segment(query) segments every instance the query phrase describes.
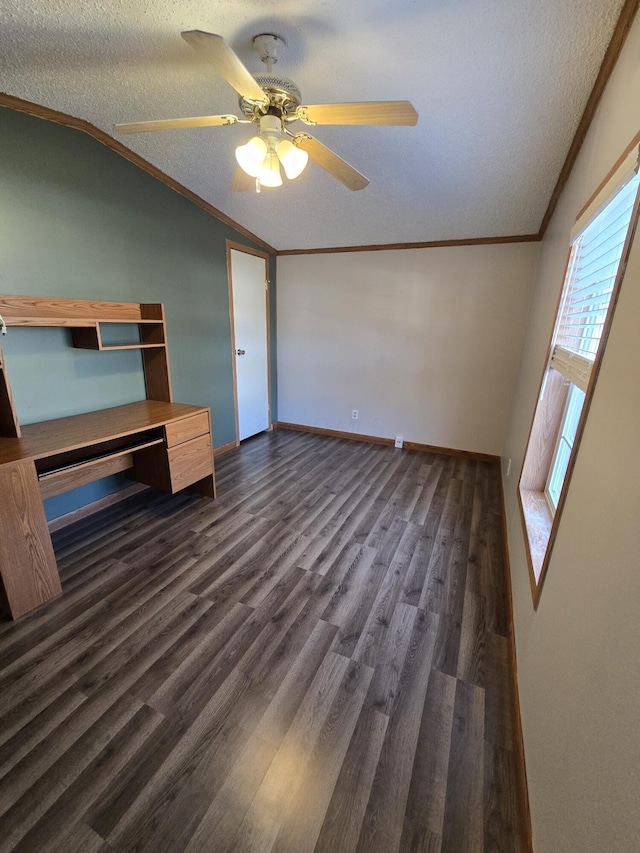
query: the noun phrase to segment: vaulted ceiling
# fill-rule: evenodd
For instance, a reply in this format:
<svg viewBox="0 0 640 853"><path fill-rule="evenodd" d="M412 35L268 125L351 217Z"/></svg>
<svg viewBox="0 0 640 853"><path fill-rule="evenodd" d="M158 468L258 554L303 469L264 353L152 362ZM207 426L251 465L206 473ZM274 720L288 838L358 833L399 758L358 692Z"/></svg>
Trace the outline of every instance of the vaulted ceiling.
<svg viewBox="0 0 640 853"><path fill-rule="evenodd" d="M179 36L182 30L198 29L222 35L252 73L265 70L252 47L252 36L268 31L284 38L287 48L276 69L296 82L306 103L410 99L420 116L416 127L318 126L311 132L371 180L367 188L353 193L312 162L298 179L275 189L234 193L229 189L235 166L234 149L255 133L248 124L122 136L126 146L278 250L431 241L537 233L623 5L623 0L276 0L21 0L4 0L0 14L0 90L88 121L111 134L113 123L226 113L239 115L237 93Z"/></svg>

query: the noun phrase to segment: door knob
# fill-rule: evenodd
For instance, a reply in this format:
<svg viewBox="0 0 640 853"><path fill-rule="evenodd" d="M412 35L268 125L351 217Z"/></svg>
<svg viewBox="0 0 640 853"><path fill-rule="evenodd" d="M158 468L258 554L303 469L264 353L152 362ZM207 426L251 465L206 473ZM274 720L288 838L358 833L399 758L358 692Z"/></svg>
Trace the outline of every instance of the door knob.
<svg viewBox="0 0 640 853"><path fill-rule="evenodd" d="M238 356L244 355L245 354L245 350L243 349L237 349L236 352Z"/></svg>

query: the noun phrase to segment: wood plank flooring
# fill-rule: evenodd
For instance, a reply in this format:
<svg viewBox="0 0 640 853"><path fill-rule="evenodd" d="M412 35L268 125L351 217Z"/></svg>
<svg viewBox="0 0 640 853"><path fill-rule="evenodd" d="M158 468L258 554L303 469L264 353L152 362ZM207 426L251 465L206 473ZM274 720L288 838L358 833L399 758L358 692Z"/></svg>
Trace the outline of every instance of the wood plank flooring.
<svg viewBox="0 0 640 853"><path fill-rule="evenodd" d="M59 600L14 623L0 618L0 851L99 853L134 851L209 853L466 853L525 851L517 797L518 754L515 750L497 465L287 431L259 436L217 462L219 499L215 502L148 492L54 536L64 594Z"/></svg>

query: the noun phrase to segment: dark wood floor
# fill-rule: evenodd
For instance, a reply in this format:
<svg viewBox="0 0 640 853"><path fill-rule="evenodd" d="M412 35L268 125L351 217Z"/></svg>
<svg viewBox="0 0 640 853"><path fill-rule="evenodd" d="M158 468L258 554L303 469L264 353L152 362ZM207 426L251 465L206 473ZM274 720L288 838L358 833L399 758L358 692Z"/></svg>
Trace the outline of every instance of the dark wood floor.
<svg viewBox="0 0 640 853"><path fill-rule="evenodd" d="M64 597L19 622L0 621L0 851L141 851L339 853L522 851L515 782L518 771L513 729L497 465L284 431L254 439L217 462L219 499L216 504L183 496L136 499L55 536Z"/></svg>

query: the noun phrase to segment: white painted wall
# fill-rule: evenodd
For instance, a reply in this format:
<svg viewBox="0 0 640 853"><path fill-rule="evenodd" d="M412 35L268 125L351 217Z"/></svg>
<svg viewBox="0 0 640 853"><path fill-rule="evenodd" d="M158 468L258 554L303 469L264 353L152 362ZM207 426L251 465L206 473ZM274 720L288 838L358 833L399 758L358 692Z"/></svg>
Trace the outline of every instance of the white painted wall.
<svg viewBox="0 0 640 853"><path fill-rule="evenodd" d="M501 454L539 248L538 244L514 244L278 257L278 418L283 421L385 437L403 435L404 439L445 447L494 454ZM359 420L351 420L352 409L359 409Z"/></svg>
<svg viewBox="0 0 640 853"><path fill-rule="evenodd" d="M566 262L570 227L582 206L640 127L640 21L637 17L543 244L504 455L513 459L512 475L505 479L520 695L535 852L542 853L631 853L640 850L640 356L636 319L640 314L640 235L636 238L550 564L537 613L533 610L515 492Z"/></svg>

